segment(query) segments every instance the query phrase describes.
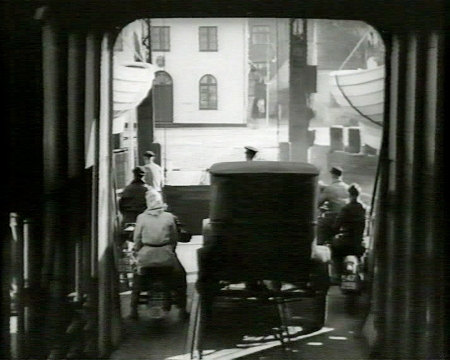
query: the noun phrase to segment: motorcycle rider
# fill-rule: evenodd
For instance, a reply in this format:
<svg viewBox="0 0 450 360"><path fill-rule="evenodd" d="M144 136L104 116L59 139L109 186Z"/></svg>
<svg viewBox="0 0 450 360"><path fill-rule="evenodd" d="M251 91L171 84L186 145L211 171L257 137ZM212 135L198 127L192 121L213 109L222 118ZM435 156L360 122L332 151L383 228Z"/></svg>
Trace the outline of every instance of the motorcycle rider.
<svg viewBox="0 0 450 360"><path fill-rule="evenodd" d="M146 195L147 209L136 218L136 225L133 236L137 262L137 268L134 276L131 303L131 310L130 319L138 319L138 310L139 296L143 280L141 274L142 268L155 267L173 267L171 282L171 286L177 295L175 302L180 310L180 317L186 319L189 315L186 310L187 292L187 288L186 271L177 256L175 250L179 237L179 231L176 218L173 214L165 211L166 207L162 200L161 194L154 189L150 189ZM164 310L170 310L170 307Z"/></svg>
<svg viewBox="0 0 450 360"><path fill-rule="evenodd" d="M134 178L124 189L118 202L118 206L123 218L121 223L124 225L128 223L135 223L137 216L143 212L146 208L146 204L145 195L150 188L142 179L146 171L141 167L137 167L132 170Z"/></svg>
<svg viewBox="0 0 450 360"><path fill-rule="evenodd" d="M320 194L319 201L319 206L322 206L328 200L329 211L337 214L346 203L348 199L348 194L347 190L349 186L342 180L343 172L342 168L335 166L331 168L330 172L332 179L332 181L330 185L324 187Z"/></svg>
<svg viewBox="0 0 450 360"><path fill-rule="evenodd" d="M342 207L336 218L334 225L334 232L339 234L334 240L331 246L332 252L332 256L338 275L342 274L343 259L348 255L356 255L359 259L364 253L365 249L363 245L362 245L366 220L366 207L359 201L359 196L361 192L360 188L357 184L353 184L348 187L349 203Z"/></svg>

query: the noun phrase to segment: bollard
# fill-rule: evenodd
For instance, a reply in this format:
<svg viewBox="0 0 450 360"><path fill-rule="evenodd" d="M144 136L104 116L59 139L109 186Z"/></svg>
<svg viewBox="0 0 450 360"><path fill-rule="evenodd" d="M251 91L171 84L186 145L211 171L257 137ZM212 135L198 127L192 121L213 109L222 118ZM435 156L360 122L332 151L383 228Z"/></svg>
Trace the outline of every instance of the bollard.
<svg viewBox="0 0 450 360"><path fill-rule="evenodd" d="M343 126L334 126L330 127L330 152L338 151L342 151L344 150L343 131Z"/></svg>
<svg viewBox="0 0 450 360"><path fill-rule="evenodd" d="M361 152L361 139L360 128L358 127L349 127L348 130L348 152L357 154Z"/></svg>
<svg viewBox="0 0 450 360"><path fill-rule="evenodd" d="M279 145L279 153L278 155L279 161L290 161L291 159L291 143L289 142L280 142Z"/></svg>
<svg viewBox="0 0 450 360"><path fill-rule="evenodd" d="M314 145L316 138L316 130L314 129L309 129L308 132L308 141L309 147L315 146Z"/></svg>

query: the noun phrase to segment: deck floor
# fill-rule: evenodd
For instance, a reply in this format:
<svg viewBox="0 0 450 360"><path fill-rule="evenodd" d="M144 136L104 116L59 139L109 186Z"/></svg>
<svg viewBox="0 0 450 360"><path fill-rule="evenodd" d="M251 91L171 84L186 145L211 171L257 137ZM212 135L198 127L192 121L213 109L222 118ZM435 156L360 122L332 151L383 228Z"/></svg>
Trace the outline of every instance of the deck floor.
<svg viewBox="0 0 450 360"><path fill-rule="evenodd" d="M289 359L288 354L283 351L279 342L272 338L271 326L276 309L254 309L236 310L230 311L226 309L217 310L216 322L205 338L205 359L233 359L237 358L254 359ZM357 316L350 316L343 311L344 297L335 286L329 290L327 310L327 323L323 329L315 333L304 334L299 326L290 326L290 334L296 333L296 339L291 345L292 358L298 360L321 359L325 360L340 359L367 359L369 349L367 344L359 334L363 320ZM146 313L145 305L140 307L140 321L124 320L125 336L120 348L113 352L111 360L188 360L186 344L188 321L183 322L178 319L178 309L173 308L167 319L160 323L152 321ZM190 244L181 244L177 250L180 259L188 273L189 308L197 272L196 251L201 245L201 237L194 237ZM306 301L296 306L291 316L299 318L299 314L309 314L311 304ZM130 296L128 291L121 295L123 316L128 315Z"/></svg>

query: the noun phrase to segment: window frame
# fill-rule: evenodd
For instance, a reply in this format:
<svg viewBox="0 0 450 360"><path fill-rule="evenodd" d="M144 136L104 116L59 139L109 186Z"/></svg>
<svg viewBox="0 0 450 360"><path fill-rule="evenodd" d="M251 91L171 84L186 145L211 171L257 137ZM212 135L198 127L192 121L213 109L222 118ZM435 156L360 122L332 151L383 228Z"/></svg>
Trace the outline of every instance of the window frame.
<svg viewBox="0 0 450 360"><path fill-rule="evenodd" d="M199 51L202 52L218 52L218 27L216 26L199 26L198 34L199 46ZM205 34L206 36L206 48L202 48L202 30L207 30ZM211 40L212 36L209 30L215 30L215 38L212 46L216 48L211 48Z"/></svg>
<svg viewBox="0 0 450 360"><path fill-rule="evenodd" d="M156 51L163 52L169 52L171 47L170 30L170 26L151 26L151 40L152 52ZM161 37L161 30L167 30L167 34L162 35L164 38ZM155 29L159 29L159 33L160 34L156 35ZM159 36L158 37L158 41L154 41L156 36ZM160 45L159 47L156 45ZM165 45L167 46L162 46Z"/></svg>
<svg viewBox="0 0 450 360"><path fill-rule="evenodd" d="M205 74L200 78L199 83L199 110L218 110L218 83L216 77L210 74ZM207 104L206 106L202 106L202 94L206 94L207 100L206 99ZM210 99L211 95L212 95L210 89L214 89L215 100L212 104ZM201 82L204 80L208 81L204 83ZM212 78L213 82L209 82Z"/></svg>

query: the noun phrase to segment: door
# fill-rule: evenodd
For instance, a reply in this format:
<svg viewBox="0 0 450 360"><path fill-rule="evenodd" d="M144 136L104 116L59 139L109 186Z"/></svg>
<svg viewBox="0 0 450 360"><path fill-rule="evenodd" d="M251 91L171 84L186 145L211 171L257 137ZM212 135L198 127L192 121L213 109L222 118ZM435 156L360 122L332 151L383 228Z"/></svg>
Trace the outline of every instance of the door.
<svg viewBox="0 0 450 360"><path fill-rule="evenodd" d="M161 125L173 123L173 84L172 79L169 74L163 71L160 71L155 74L155 78L153 82L153 93L154 115L155 125Z"/></svg>

